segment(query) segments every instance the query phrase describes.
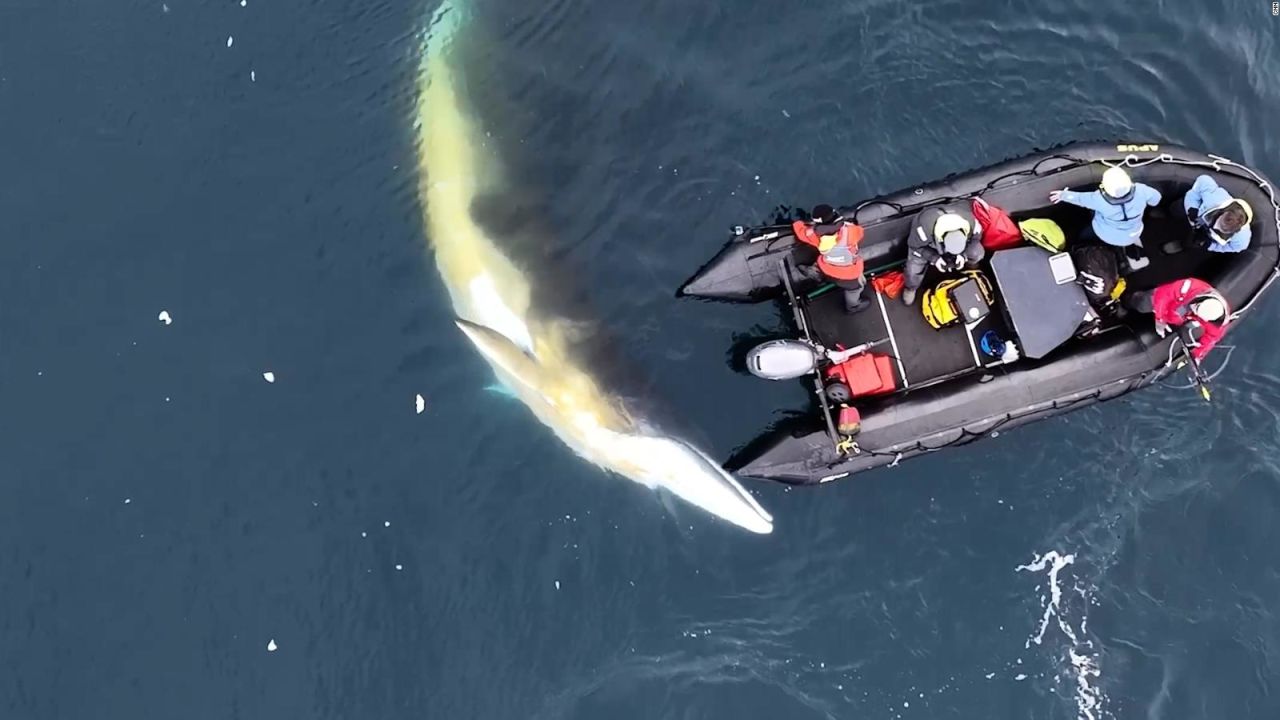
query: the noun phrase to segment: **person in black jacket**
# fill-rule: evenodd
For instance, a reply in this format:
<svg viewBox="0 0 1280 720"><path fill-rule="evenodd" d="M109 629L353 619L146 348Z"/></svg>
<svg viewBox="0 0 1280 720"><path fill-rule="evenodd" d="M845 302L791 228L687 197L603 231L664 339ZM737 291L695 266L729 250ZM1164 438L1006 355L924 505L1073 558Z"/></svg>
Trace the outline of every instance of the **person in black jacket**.
<svg viewBox="0 0 1280 720"><path fill-rule="evenodd" d="M913 303L928 267L932 265L942 272L954 272L966 267L976 267L984 255L984 249L981 243L981 228L966 204L957 203L940 207L927 208L918 214L907 241L907 254L904 276L903 302L908 305Z"/></svg>

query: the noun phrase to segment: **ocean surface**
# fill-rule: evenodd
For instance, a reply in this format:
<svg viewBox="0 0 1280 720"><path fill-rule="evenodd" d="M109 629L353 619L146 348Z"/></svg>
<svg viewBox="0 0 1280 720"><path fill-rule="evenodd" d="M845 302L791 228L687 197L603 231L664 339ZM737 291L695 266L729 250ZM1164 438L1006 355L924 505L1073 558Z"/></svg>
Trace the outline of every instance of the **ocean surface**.
<svg viewBox="0 0 1280 720"><path fill-rule="evenodd" d="M559 718L754 718L1263 720L1280 717L1280 371L1280 300L1269 298L1230 338L1237 347L1208 406L1191 391L1160 388L827 487L793 489L745 481L776 521L773 535L757 536L578 459L520 404L491 389L493 373L458 331L424 231L415 148L415 81L431 0L119 0L0 0L0 717L13 720ZM780 410L804 407L804 387L738 376L725 363L736 334L779 325L776 309L677 301L673 290L727 240L726 227L764 219L776 205L858 200L1071 139L1166 140L1228 156L1280 179L1280 22L1266 1L1140 3L834 0L698 3L681 0L473 0L456 59L472 106L506 167L510 195L493 199L491 216L521 230L506 250L528 273L544 304L580 323L607 386L719 459L753 438Z"/></svg>

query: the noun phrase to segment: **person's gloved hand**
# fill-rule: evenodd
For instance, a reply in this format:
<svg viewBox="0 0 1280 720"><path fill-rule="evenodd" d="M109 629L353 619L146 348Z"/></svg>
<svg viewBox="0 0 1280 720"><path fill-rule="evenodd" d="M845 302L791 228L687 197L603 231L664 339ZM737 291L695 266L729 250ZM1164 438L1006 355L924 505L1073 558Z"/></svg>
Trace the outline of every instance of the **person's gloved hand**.
<svg viewBox="0 0 1280 720"><path fill-rule="evenodd" d="M1197 222L1199 215L1199 210L1196 208L1189 208L1186 212L1187 217L1189 224L1193 225Z"/></svg>
<svg viewBox="0 0 1280 720"><path fill-rule="evenodd" d="M959 271L964 268L966 262L966 258L962 255L956 255L955 258L955 270Z"/></svg>
<svg viewBox="0 0 1280 720"><path fill-rule="evenodd" d="M1166 336L1170 330L1170 326L1166 323L1160 321L1156 321L1155 325L1155 329L1158 336L1162 338Z"/></svg>
<svg viewBox="0 0 1280 720"><path fill-rule="evenodd" d="M1068 191L1068 188L1064 188L1061 190L1057 190L1050 192L1049 197L1050 202L1055 204L1059 203L1062 199L1061 197L1062 193Z"/></svg>
<svg viewBox="0 0 1280 720"><path fill-rule="evenodd" d="M950 268L949 267L946 259L944 256L940 256L934 261L934 265L938 271L943 272L948 272Z"/></svg>

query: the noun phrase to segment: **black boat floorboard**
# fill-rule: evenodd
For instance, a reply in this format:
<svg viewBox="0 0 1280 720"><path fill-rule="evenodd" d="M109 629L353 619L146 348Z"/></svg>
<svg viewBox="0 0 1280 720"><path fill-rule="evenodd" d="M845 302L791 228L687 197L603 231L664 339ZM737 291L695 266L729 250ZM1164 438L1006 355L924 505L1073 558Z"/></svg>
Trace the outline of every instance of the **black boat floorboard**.
<svg viewBox="0 0 1280 720"><path fill-rule="evenodd" d="M918 385L959 372L976 368L966 329L962 325L935 330L925 321L920 308L922 297L908 307L899 299L886 298L884 305L892 325L900 359L910 385Z"/></svg>
<svg viewBox="0 0 1280 720"><path fill-rule="evenodd" d="M896 354L910 387L975 368L973 353L965 327L958 326L935 330L924 319L920 309L920 300L908 307L901 300L884 297L884 313L870 289L867 296L873 301L868 309L851 315L844 312L842 294L838 291L829 291L809 301L807 312L816 340L828 347L851 347L858 344L890 338L883 319L887 315L892 328ZM876 347L875 352L894 355L895 350L888 344Z"/></svg>
<svg viewBox="0 0 1280 720"><path fill-rule="evenodd" d="M872 305L861 312L849 314L844 311L843 297L839 289L832 289L808 301L806 312L811 324L811 329L817 341L827 347L852 347L859 344L878 340L888 337L883 318L874 300L874 290L867 289L867 297L872 299ZM890 352L886 346L876 348L876 352Z"/></svg>
<svg viewBox="0 0 1280 720"><path fill-rule="evenodd" d="M1180 240L1190 235L1190 227L1181 212L1182 194L1176 197L1177 207L1150 211L1144 223L1144 232L1142 238L1144 249L1151 262L1147 267L1126 276L1130 288L1134 290L1151 289L1161 284L1186 277L1210 278L1220 270L1223 259L1221 255L1197 248L1189 249L1170 255L1163 254L1162 245L1171 240Z"/></svg>

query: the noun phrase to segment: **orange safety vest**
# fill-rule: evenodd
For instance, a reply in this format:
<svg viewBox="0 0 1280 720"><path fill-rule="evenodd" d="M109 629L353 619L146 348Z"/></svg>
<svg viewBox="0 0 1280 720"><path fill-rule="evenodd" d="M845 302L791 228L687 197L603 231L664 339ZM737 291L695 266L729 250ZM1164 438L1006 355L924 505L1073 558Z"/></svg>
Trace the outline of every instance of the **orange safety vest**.
<svg viewBox="0 0 1280 720"><path fill-rule="evenodd" d="M833 239L834 243L824 251L822 248L824 239L832 236L819 236L813 225L797 220L792 224L793 232L800 241L819 250L818 266L824 275L835 280L857 280L863 276L864 263L857 250L864 234L863 227L851 222L842 222Z"/></svg>

